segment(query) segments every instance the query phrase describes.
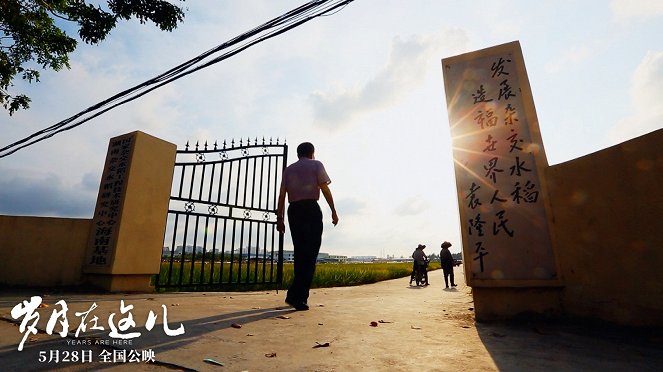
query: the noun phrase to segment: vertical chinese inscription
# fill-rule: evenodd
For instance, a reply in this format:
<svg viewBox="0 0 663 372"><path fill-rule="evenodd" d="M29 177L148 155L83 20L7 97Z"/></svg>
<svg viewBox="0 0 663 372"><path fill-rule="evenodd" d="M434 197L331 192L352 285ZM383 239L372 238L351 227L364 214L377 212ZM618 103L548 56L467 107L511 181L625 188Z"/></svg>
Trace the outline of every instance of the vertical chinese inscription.
<svg viewBox="0 0 663 372"><path fill-rule="evenodd" d="M550 239L542 182L537 164L545 164L545 157L539 137L533 135L532 125L538 125L531 98L522 93L530 91L520 84L528 84L518 43L512 43L443 60L443 67L452 139L464 251L471 280L543 280L556 278L556 267Z"/></svg>
<svg viewBox="0 0 663 372"><path fill-rule="evenodd" d="M125 136L112 139L109 146L106 162L101 181L93 222L87 260L87 267L108 267L112 260L119 219L121 215L122 202L128 174L129 164L133 148L133 136Z"/></svg>

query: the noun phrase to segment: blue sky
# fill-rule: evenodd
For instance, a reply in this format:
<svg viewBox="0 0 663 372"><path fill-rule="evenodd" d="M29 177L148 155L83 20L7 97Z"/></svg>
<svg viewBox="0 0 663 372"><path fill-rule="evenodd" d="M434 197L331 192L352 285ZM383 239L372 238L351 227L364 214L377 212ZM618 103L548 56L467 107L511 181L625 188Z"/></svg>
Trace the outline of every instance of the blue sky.
<svg viewBox="0 0 663 372"><path fill-rule="evenodd" d="M261 136L286 138L291 147L289 159L295 159L294 148L302 141L313 142L332 179L331 189L338 205L340 224L333 228L327 208L322 252L346 255L409 255L419 242L437 248L444 239L453 242L452 252L459 252L461 243L451 145L440 59L518 39L522 47L549 164L565 162L663 127L663 101L659 98L663 85L663 4L646 0L474 1L412 1L356 0L336 15L320 18L116 109L77 128L0 160L0 214L91 217L109 138L139 129L182 147L188 141L210 141ZM43 73L39 85L16 84L33 98L31 110L1 117L0 145L4 146L70 116L99 101L150 78L305 2L301 1L226 1L188 1L185 22L171 34L136 22L123 22L101 46L80 45L71 58L71 70Z"/></svg>

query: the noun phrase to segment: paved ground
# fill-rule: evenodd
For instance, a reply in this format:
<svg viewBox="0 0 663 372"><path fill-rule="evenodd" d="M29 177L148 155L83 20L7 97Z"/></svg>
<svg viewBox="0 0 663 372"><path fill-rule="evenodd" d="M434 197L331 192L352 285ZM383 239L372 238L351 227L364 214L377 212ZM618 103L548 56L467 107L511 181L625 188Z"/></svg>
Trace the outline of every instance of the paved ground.
<svg viewBox="0 0 663 372"><path fill-rule="evenodd" d="M653 332L558 322L553 324L534 321L489 324L475 323L470 289L462 284L454 290L443 289L441 271L431 273L431 287L410 287L406 278L362 286L313 290L308 311L294 312L283 304L285 292L140 294L80 294L4 291L0 293L0 370L13 371L51 370L114 370L156 371L179 370L215 371L571 371L615 370L624 371L663 371L663 335ZM27 337L23 351L16 351L23 335L10 314L12 307L34 295L41 296L45 305L39 309L40 319L37 326L42 332ZM55 324L53 335L46 334L48 318L53 311L62 309L56 302L66 300L70 336L62 337L57 333L63 329L59 322ZM129 341L109 337L108 317L114 313L113 320L120 333L141 332L140 336ZM99 306L86 317L87 330L77 337L72 337L82 320L73 313L88 311L94 302ZM162 304L167 308L167 328L174 330L183 324L185 334L170 337L164 332ZM150 311L157 315L156 325L149 331L144 327ZM90 331L94 315L103 331ZM129 314L133 317L136 327L123 327ZM154 351L154 364L132 360L148 359ZM111 361L126 353L128 362ZM133 309L121 312L120 300Z"/></svg>

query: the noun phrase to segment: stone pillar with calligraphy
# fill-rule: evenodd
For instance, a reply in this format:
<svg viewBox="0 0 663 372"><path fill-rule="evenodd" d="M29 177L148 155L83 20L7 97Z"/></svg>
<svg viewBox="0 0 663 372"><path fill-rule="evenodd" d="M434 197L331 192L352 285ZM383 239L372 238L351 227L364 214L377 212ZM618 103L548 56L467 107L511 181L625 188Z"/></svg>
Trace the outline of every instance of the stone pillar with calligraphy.
<svg viewBox="0 0 663 372"><path fill-rule="evenodd" d="M113 138L110 140L96 204L83 271L89 283L111 291L146 291L153 290L150 286L151 277L159 272L161 255L176 152L175 145L138 131Z"/></svg>
<svg viewBox="0 0 663 372"><path fill-rule="evenodd" d="M526 311L546 310L557 302L555 293L512 290L508 291L502 288L530 288L559 286L561 282L553 245L554 239L550 228L549 207L543 170L548 166L542 142L532 96L519 42L510 43L449 58L442 60L445 87L452 142L463 243L463 252L466 281L473 289L478 317L482 311L496 315ZM518 298L525 291L530 297Z"/></svg>

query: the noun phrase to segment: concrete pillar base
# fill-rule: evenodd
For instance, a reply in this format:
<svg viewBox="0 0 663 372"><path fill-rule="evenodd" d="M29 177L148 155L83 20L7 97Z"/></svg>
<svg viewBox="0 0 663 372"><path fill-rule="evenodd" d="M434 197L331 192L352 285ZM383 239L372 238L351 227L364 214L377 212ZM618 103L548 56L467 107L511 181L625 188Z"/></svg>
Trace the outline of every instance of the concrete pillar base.
<svg viewBox="0 0 663 372"><path fill-rule="evenodd" d="M151 284L152 275L148 274L131 274L127 275L117 274L86 274L86 281L90 284L94 286L110 292L137 292L146 293L154 292L155 288Z"/></svg>
<svg viewBox="0 0 663 372"><path fill-rule="evenodd" d="M521 315L534 315L554 318L560 316L561 312L561 288L557 287L545 288L495 288L473 287L472 290L475 308L475 317L477 321L488 321L509 319Z"/></svg>

